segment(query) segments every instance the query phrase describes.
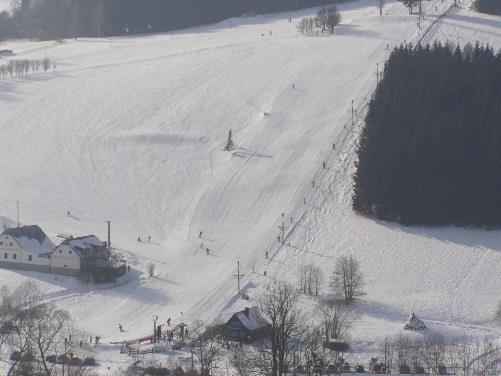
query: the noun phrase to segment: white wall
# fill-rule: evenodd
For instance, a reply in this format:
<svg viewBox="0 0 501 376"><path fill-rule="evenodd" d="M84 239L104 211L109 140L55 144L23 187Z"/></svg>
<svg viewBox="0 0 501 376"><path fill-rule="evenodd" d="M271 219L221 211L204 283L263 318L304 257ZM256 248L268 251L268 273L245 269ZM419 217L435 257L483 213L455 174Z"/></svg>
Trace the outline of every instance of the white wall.
<svg viewBox="0 0 501 376"><path fill-rule="evenodd" d="M43 257L39 257L38 254L28 252L21 248L14 238L9 235L2 235L0 238L0 262L5 262L19 264L47 265L49 264L48 258ZM29 256L31 256L31 260L30 261ZM14 260L14 254L16 258Z"/></svg>
<svg viewBox="0 0 501 376"><path fill-rule="evenodd" d="M80 259L78 255L72 250L70 246L64 244L57 247L51 255L50 260L50 264L51 268L57 268L75 270L80 270Z"/></svg>

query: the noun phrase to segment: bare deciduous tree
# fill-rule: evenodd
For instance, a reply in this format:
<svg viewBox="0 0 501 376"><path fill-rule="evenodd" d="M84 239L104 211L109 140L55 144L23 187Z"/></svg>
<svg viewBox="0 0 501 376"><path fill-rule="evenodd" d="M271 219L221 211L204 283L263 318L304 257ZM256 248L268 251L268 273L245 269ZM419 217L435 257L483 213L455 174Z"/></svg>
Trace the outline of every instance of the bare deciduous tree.
<svg viewBox="0 0 501 376"><path fill-rule="evenodd" d="M499 324L501 325L501 302L499 303L498 304L497 309L495 315L495 321Z"/></svg>
<svg viewBox="0 0 501 376"><path fill-rule="evenodd" d="M318 267L311 265L301 265L299 272L299 280L300 290L305 294L315 295L318 296L322 280L322 270Z"/></svg>
<svg viewBox="0 0 501 376"><path fill-rule="evenodd" d="M385 4L384 0L377 0L377 6L379 10L379 14L382 15L383 15L383 12L384 2Z"/></svg>
<svg viewBox="0 0 501 376"><path fill-rule="evenodd" d="M359 262L355 257L351 256L341 256L336 260L334 272L332 272L330 284L333 293L339 296L343 296L347 302L351 302L354 298L365 295L363 290L364 284L364 280L360 268Z"/></svg>
<svg viewBox="0 0 501 376"><path fill-rule="evenodd" d="M38 374L43 374L49 376L58 374L61 369L53 363L49 363L49 356L62 355L65 359L74 352L84 353L80 342L70 331L70 315L65 311L59 309L51 303L41 303L42 294L37 284L31 280L22 284L11 293L2 290L2 301L0 307L0 324L3 333L8 333L8 343L13 353L7 375L31 375L35 364L39 365ZM77 366L74 361L75 366L65 372L69 376L81 376L90 374L90 370L81 362ZM63 360L63 370L65 365Z"/></svg>
<svg viewBox="0 0 501 376"><path fill-rule="evenodd" d="M266 318L270 324L269 333L269 344L264 343L258 346L246 348L245 351L237 351L232 362L235 369L241 376L253 375L276 376L283 376L293 361L297 349L295 345L302 334L302 318L297 308L297 302L298 294L297 290L287 283L280 281L274 281L267 286L257 300L259 310Z"/></svg>
<svg viewBox="0 0 501 376"><path fill-rule="evenodd" d="M327 15L326 26L330 33L334 33L334 28L340 23L342 18L336 6L335 5L333 6L328 8L327 11Z"/></svg>
<svg viewBox="0 0 501 376"><path fill-rule="evenodd" d="M422 357L429 370L433 374L440 374L439 370L444 364L445 359L446 355L446 345L442 336L428 336L424 339L424 343L422 349Z"/></svg>
<svg viewBox="0 0 501 376"><path fill-rule="evenodd" d="M201 368L200 374L203 376L207 376L211 374L212 369L217 358L221 351L221 345L212 339L208 333L205 324L201 321L196 321L192 324L193 328L191 331L191 352L199 361Z"/></svg>
<svg viewBox="0 0 501 376"><path fill-rule="evenodd" d="M153 277L154 277L155 273L155 264L153 263L149 263L147 266L148 274L150 278Z"/></svg>
<svg viewBox="0 0 501 376"><path fill-rule="evenodd" d="M342 340L343 341L347 339L349 334L350 329L354 320L354 315L352 310L343 302L336 300L332 300L328 301L320 302L318 308L318 313L321 318L326 344L332 339Z"/></svg>

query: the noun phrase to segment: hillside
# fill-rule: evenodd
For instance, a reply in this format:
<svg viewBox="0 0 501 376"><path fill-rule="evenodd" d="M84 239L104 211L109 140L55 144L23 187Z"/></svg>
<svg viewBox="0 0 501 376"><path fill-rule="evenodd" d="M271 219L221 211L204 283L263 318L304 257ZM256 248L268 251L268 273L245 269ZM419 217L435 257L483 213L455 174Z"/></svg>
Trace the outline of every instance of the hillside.
<svg viewBox="0 0 501 376"><path fill-rule="evenodd" d="M26 278L41 278L48 298L69 310L81 328L110 342L149 334L152 314L175 322L215 318L232 303L236 292L236 262L240 260L244 274L243 286L255 292L267 282L262 273L295 281L298 264L309 262L321 265L327 273L337 255L348 252L358 255L368 280L367 295L360 304L361 318L354 334L358 341L374 342L398 330L412 308L424 318L449 333L497 334L489 321L499 297L501 262L501 232L449 228L431 229L399 227L358 217L350 209L352 177L356 144L365 105L375 85L377 64L381 67L393 47L405 41L418 41L423 34L400 2L388 1L382 18L371 0L363 0L339 6L344 19L333 36L299 36L294 23L316 10L296 11L290 24L284 14L230 20L214 25L165 34L105 39L83 39L54 42L17 41L0 44L15 51L18 58L50 58L57 63L56 72L0 81L0 181L1 217L17 218L15 200L21 201L21 223L41 225L52 237L60 233L80 235L93 233L105 240L107 218L112 221L112 245L126 254L135 270L121 286L84 287L68 278L0 270L1 284L13 286ZM424 41L439 39L488 42L501 48L500 19L461 9L432 26ZM453 0L425 2L424 30L449 7ZM286 218L289 247L274 247L282 212ZM238 148L230 153L222 151L230 128ZM157 278L149 279L144 273L149 262L157 264ZM351 100L357 109L357 125L351 129ZM201 242L212 251L210 257L200 248ZM118 322L127 330L124 334L117 332ZM136 241L151 236L151 243ZM320 169L324 160L328 168ZM264 259L268 250L271 260Z"/></svg>

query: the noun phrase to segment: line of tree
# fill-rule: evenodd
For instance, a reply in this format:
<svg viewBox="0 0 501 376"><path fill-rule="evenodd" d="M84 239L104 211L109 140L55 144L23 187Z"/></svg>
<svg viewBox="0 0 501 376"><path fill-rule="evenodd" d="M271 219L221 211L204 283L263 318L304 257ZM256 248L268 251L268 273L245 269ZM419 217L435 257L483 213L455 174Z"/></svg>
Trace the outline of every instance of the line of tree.
<svg viewBox="0 0 501 376"><path fill-rule="evenodd" d="M481 12L485 13L496 14L501 14L501 2L498 0L476 0L475 5L476 9Z"/></svg>
<svg viewBox="0 0 501 376"><path fill-rule="evenodd" d="M25 59L21 60L10 60L5 64L0 64L0 79L4 79L8 77L27 77L31 71L32 74L38 72L42 69L45 74L52 66L55 71L55 64L51 64L51 60L47 57L41 60L29 60Z"/></svg>
<svg viewBox="0 0 501 376"><path fill-rule="evenodd" d="M305 17L301 19L297 25L297 29L301 34L308 33L313 33L314 29L316 29L318 35L319 31L323 33L327 31L330 33L334 33L334 29L341 21L342 17L335 5L323 8L318 11L316 17Z"/></svg>
<svg viewBox="0 0 501 376"><path fill-rule="evenodd" d="M420 0L398 0L401 2L409 9L409 14L412 14L413 12L413 8L418 5L419 1Z"/></svg>
<svg viewBox="0 0 501 376"><path fill-rule="evenodd" d="M360 263L357 257L342 255L336 258L333 271L331 273L329 283L329 291L336 299L343 300L349 305L357 298L365 295L364 289L365 281L360 267ZM304 294L315 296L319 296L324 278L323 273L321 268L310 264L301 265L298 271L298 291Z"/></svg>
<svg viewBox="0 0 501 376"><path fill-rule="evenodd" d="M417 373L424 373L436 375L444 374L455 375L489 375L496 370L496 361L495 345L488 339L469 338L463 342L449 342L439 335L426 335L421 339L402 335L397 336L391 343L387 355L387 367L402 374Z"/></svg>
<svg viewBox="0 0 501 376"><path fill-rule="evenodd" d="M344 0L208 0L44 0L15 0L15 7L11 16L5 12L0 15L0 39L12 37L27 37L35 39L57 39L75 37L101 37L105 36L166 31L216 22L221 20L246 14L260 14L293 10L345 1Z"/></svg>
<svg viewBox="0 0 501 376"><path fill-rule="evenodd" d="M437 43L432 46L402 46L393 51L385 67L384 74L370 103L365 126L360 139L357 168L354 178L353 208L358 213L410 225L460 225L501 226L501 121L501 52L496 55L490 46L468 45L463 49Z"/></svg>

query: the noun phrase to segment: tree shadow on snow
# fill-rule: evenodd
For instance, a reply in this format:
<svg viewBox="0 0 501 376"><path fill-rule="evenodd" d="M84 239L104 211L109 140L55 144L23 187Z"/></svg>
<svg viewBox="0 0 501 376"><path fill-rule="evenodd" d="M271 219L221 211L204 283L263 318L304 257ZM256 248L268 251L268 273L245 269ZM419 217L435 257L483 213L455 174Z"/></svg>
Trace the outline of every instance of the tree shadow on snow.
<svg viewBox="0 0 501 376"><path fill-rule="evenodd" d="M5 81L1 81L0 79L0 101L14 101L18 99L13 95L10 93L14 93L16 90L15 86L13 82Z"/></svg>
<svg viewBox="0 0 501 376"><path fill-rule="evenodd" d="M338 28L335 29L334 34L327 34L330 35L347 36L351 37L366 38L380 38L380 34L372 30L362 29L359 28L359 25L349 24L340 24Z"/></svg>
<svg viewBox="0 0 501 376"><path fill-rule="evenodd" d="M501 30L501 20L497 19L485 18L476 16L472 16L457 14L452 14L447 17L452 20L457 20L463 22L474 24L479 24L495 28L499 30ZM497 34L498 36L501 35L501 34ZM460 26L463 27L463 25ZM482 32L484 32L483 29Z"/></svg>
<svg viewBox="0 0 501 376"><path fill-rule="evenodd" d="M241 157L250 157L269 158L273 158L272 156L264 154L254 151L240 147L238 147L232 154L232 156Z"/></svg>
<svg viewBox="0 0 501 376"><path fill-rule="evenodd" d="M426 237L437 240L444 243L451 243L463 246L478 248L484 248L496 251L501 253L501 229L472 228L448 226L427 227L421 226L405 226L400 224L388 222L380 220L374 220L379 224L390 229L413 235Z"/></svg>

